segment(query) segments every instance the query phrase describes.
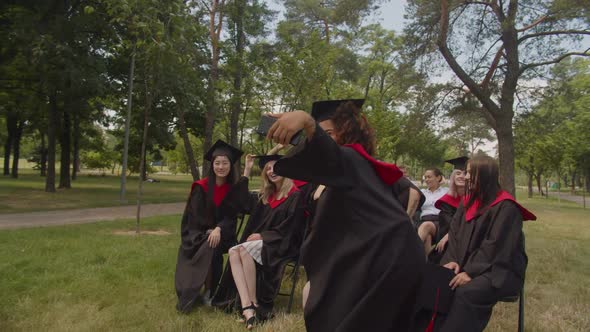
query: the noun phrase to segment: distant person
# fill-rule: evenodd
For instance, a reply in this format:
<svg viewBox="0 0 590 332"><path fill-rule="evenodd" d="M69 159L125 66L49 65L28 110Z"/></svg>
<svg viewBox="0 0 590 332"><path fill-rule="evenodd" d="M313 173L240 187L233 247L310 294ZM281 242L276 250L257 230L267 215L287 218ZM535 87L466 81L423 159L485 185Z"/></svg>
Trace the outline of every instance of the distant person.
<svg viewBox="0 0 590 332"><path fill-rule="evenodd" d="M437 168L433 167L425 170L424 177L427 188L422 190L422 192L426 198L421 210L420 221L418 225L418 235L423 243L426 256L429 254L432 249L432 244L437 242L444 234L440 234L439 215L440 210L435 207L435 202L447 193L448 189L440 186L443 180L441 171Z"/></svg>
<svg viewBox="0 0 590 332"><path fill-rule="evenodd" d="M286 144L297 131L304 129L307 140L292 149L286 156L275 164L275 171L280 175L326 186L318 200L311 231L303 246L303 263L310 281L309 292L304 312L307 331L376 331L407 330L412 320L411 315L424 263L419 241L406 213L391 193L391 186L403 175L395 165L377 161L372 156L375 147L374 134L361 110L363 100L334 100L314 103L312 112L326 112L330 121L326 123L301 111L272 115L278 119L268 133L268 137L279 143Z"/></svg>
<svg viewBox="0 0 590 332"><path fill-rule="evenodd" d="M189 313L193 307L203 301L207 302L213 293L223 270L223 255L236 241L236 217L237 211L231 207L232 192L238 191L238 172L235 165L242 155L241 151L219 139L206 154L205 159L210 162L209 173L207 177L193 183L181 222L181 243L178 254L175 276L175 286L178 299L177 310L183 313ZM201 295L201 287L205 289Z"/></svg>

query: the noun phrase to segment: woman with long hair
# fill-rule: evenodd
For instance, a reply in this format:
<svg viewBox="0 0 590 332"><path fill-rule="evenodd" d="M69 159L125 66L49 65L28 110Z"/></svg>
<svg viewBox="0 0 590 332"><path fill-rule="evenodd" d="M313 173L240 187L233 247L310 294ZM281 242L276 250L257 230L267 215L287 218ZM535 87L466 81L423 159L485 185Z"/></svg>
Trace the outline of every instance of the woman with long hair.
<svg viewBox="0 0 590 332"><path fill-rule="evenodd" d="M226 278L213 302L218 306L226 307L235 296L235 290L239 295L243 315L247 329L251 329L258 320L264 320L271 316L274 302L279 290L283 269L286 263L297 255L301 244L304 226L303 213L300 202L300 192L291 179L280 176L274 172L273 167L276 162L282 156L276 155L258 157L261 170L262 186L258 194L250 194L246 200L245 209L250 216L239 244L229 249L229 270L228 277L233 275L233 281ZM247 155L243 178L248 179L254 163L254 156Z"/></svg>
<svg viewBox="0 0 590 332"><path fill-rule="evenodd" d="M425 181L428 188L421 190L426 198L424 203L421 208L420 222L418 225L418 234L424 245L424 250L427 257L432 249L432 244L437 242L445 233L441 234L439 220L439 216L440 210L434 206L436 202L447 193L448 189L441 187L442 179L443 181L442 172L437 168L433 167L427 169L424 174Z"/></svg>
<svg viewBox="0 0 590 332"><path fill-rule="evenodd" d="M280 175L326 186L318 200L311 231L302 248L303 261L310 283L309 294L304 311L305 322L308 331L353 331L367 330L378 331L407 330L411 322L413 306L420 281L424 260L419 241L406 213L391 193L391 185L401 177L402 173L395 165L382 162L371 157L375 149L375 136L356 100L321 101L318 106L334 113L331 117L332 127L323 129L307 112L299 111L271 115L278 119L268 133L268 138L283 144L290 142L292 135L303 129L308 139L291 150L288 155L276 163L274 169Z"/></svg>
<svg viewBox="0 0 590 332"><path fill-rule="evenodd" d="M528 261L524 246L523 221L537 219L534 215L516 202L514 198L500 187L498 166L495 160L486 156L479 156L469 160L466 171L467 191L453 219L449 233L448 248L440 263L455 274L448 285L454 290L454 298L447 316L442 326L442 331L483 331L489 320L493 307L499 299L518 294L524 283L525 272Z"/></svg>
<svg viewBox="0 0 590 332"><path fill-rule="evenodd" d="M177 310L184 313L190 312L200 299L207 301L214 292L223 268L223 253L236 242L235 228L237 211L233 208L236 204L229 200L236 200L234 192L238 192L238 173L235 165L242 155L241 151L222 141L218 140L207 153L205 157L210 163L208 176L193 183L181 222L181 243L178 254L175 276L175 286L178 298ZM204 291L202 297L200 291L204 285Z"/></svg>

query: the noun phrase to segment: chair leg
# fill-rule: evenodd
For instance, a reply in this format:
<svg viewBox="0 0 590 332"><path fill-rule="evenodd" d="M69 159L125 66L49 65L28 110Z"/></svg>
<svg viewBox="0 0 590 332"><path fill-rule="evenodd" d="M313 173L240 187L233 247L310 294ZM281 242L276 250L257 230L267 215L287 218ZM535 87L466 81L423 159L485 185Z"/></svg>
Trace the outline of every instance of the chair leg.
<svg viewBox="0 0 590 332"><path fill-rule="evenodd" d="M518 330L520 332L524 332L524 285L520 292L519 301L519 311Z"/></svg>
<svg viewBox="0 0 590 332"><path fill-rule="evenodd" d="M292 285L290 294L289 301L287 309L287 313L290 313L291 311L292 306L294 298L295 287L298 281L299 267L300 265L298 260L294 267L294 272L292 280Z"/></svg>

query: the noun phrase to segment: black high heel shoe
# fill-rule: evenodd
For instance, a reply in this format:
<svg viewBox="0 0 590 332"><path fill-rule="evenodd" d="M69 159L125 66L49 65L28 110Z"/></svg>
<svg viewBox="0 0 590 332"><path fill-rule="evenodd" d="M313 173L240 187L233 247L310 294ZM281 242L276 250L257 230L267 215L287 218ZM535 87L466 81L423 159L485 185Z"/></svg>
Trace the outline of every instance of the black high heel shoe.
<svg viewBox="0 0 590 332"><path fill-rule="evenodd" d="M242 315L244 318L246 324L246 328L249 330L251 330L253 328L257 321L256 315L257 307L253 304L255 303L251 302L251 305L246 307L243 307L242 310ZM254 312L253 316L247 319L246 318L244 314L245 309L246 310L250 310L250 309L254 311Z"/></svg>

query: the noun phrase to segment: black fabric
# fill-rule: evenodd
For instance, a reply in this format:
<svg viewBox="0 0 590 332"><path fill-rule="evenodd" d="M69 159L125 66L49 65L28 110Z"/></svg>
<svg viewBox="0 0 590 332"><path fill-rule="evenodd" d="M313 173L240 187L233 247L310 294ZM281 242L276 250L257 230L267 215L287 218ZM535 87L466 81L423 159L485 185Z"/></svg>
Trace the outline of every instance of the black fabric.
<svg viewBox="0 0 590 332"><path fill-rule="evenodd" d="M405 176L396 181L392 186L392 191L395 198L399 201L403 208L406 212L409 204L410 189L416 190L420 195L420 200L416 210L417 212L421 208L425 201L425 196L421 190L410 180Z"/></svg>
<svg viewBox="0 0 590 332"><path fill-rule="evenodd" d="M467 169L466 168L466 165L469 159L469 158L465 156L462 156L457 158L446 160L444 161L447 163L452 164L454 169L463 170Z"/></svg>
<svg viewBox="0 0 590 332"><path fill-rule="evenodd" d="M438 216L439 221L438 222L437 236L438 238L436 242L438 242L448 233L451 222L455 213L456 213L457 209L450 205L444 202L440 202L440 212ZM429 263L438 264L442 258L448 246L448 242L444 248L442 252L440 252L433 250L430 254L428 258Z"/></svg>
<svg viewBox="0 0 590 332"><path fill-rule="evenodd" d="M281 156L283 155L278 155L274 154L276 155L264 155L256 156L257 159L258 157L258 165L261 170L264 170L265 164L271 161L278 160L283 157Z"/></svg>
<svg viewBox="0 0 590 332"><path fill-rule="evenodd" d="M449 287L449 283L455 276L454 271L438 265L430 264L426 264L426 267L424 271L423 280L416 305L417 310L427 310L431 312L435 310L435 306L438 313L448 313L450 309L453 297L453 290ZM438 293L438 304L437 301L437 291Z"/></svg>
<svg viewBox="0 0 590 332"><path fill-rule="evenodd" d="M220 278L223 267L222 255L232 246L236 243L236 209L230 208L236 204L230 201L236 197L235 193L243 190L245 177L232 187L220 205L215 208L215 225L209 225L206 219L206 194L201 186L195 186L188 200L181 222L181 244L178 252L175 276L175 286L178 297L189 300L198 295L199 291L211 269L212 277L213 293ZM208 236L207 231L219 226L221 230L221 237L219 245L215 248L211 248L207 242Z"/></svg>
<svg viewBox="0 0 590 332"><path fill-rule="evenodd" d="M369 162L351 148L338 146L318 125L311 141L297 146L274 166L274 171L279 175L327 186L317 204L312 229L302 248L302 260L311 283L310 291L304 314L307 331L403 331L409 329L424 264L423 249L405 211L391 193L391 187L383 183Z"/></svg>
<svg viewBox="0 0 590 332"><path fill-rule="evenodd" d="M250 216L239 243L243 243L252 233L260 233L263 241L261 256L263 265L256 264L257 278L257 299L263 316L270 314L273 308L274 300L278 293L284 267L287 262L297 256L301 245L305 223L303 210L300 201L301 191L295 191L287 199L274 209L267 204L261 202L256 194L249 194L248 198L241 200L246 202L244 212L250 214ZM212 301L213 305L219 307L227 309L233 306L237 292L231 272L231 267L227 263L219 288Z"/></svg>
<svg viewBox="0 0 590 332"><path fill-rule="evenodd" d="M205 155L205 159L209 161L213 161L212 160L213 155L216 150L223 150L225 155L227 155L230 160L232 164L239 160L244 151L240 150L227 143L222 140L217 140L214 144L207 152Z"/></svg>

